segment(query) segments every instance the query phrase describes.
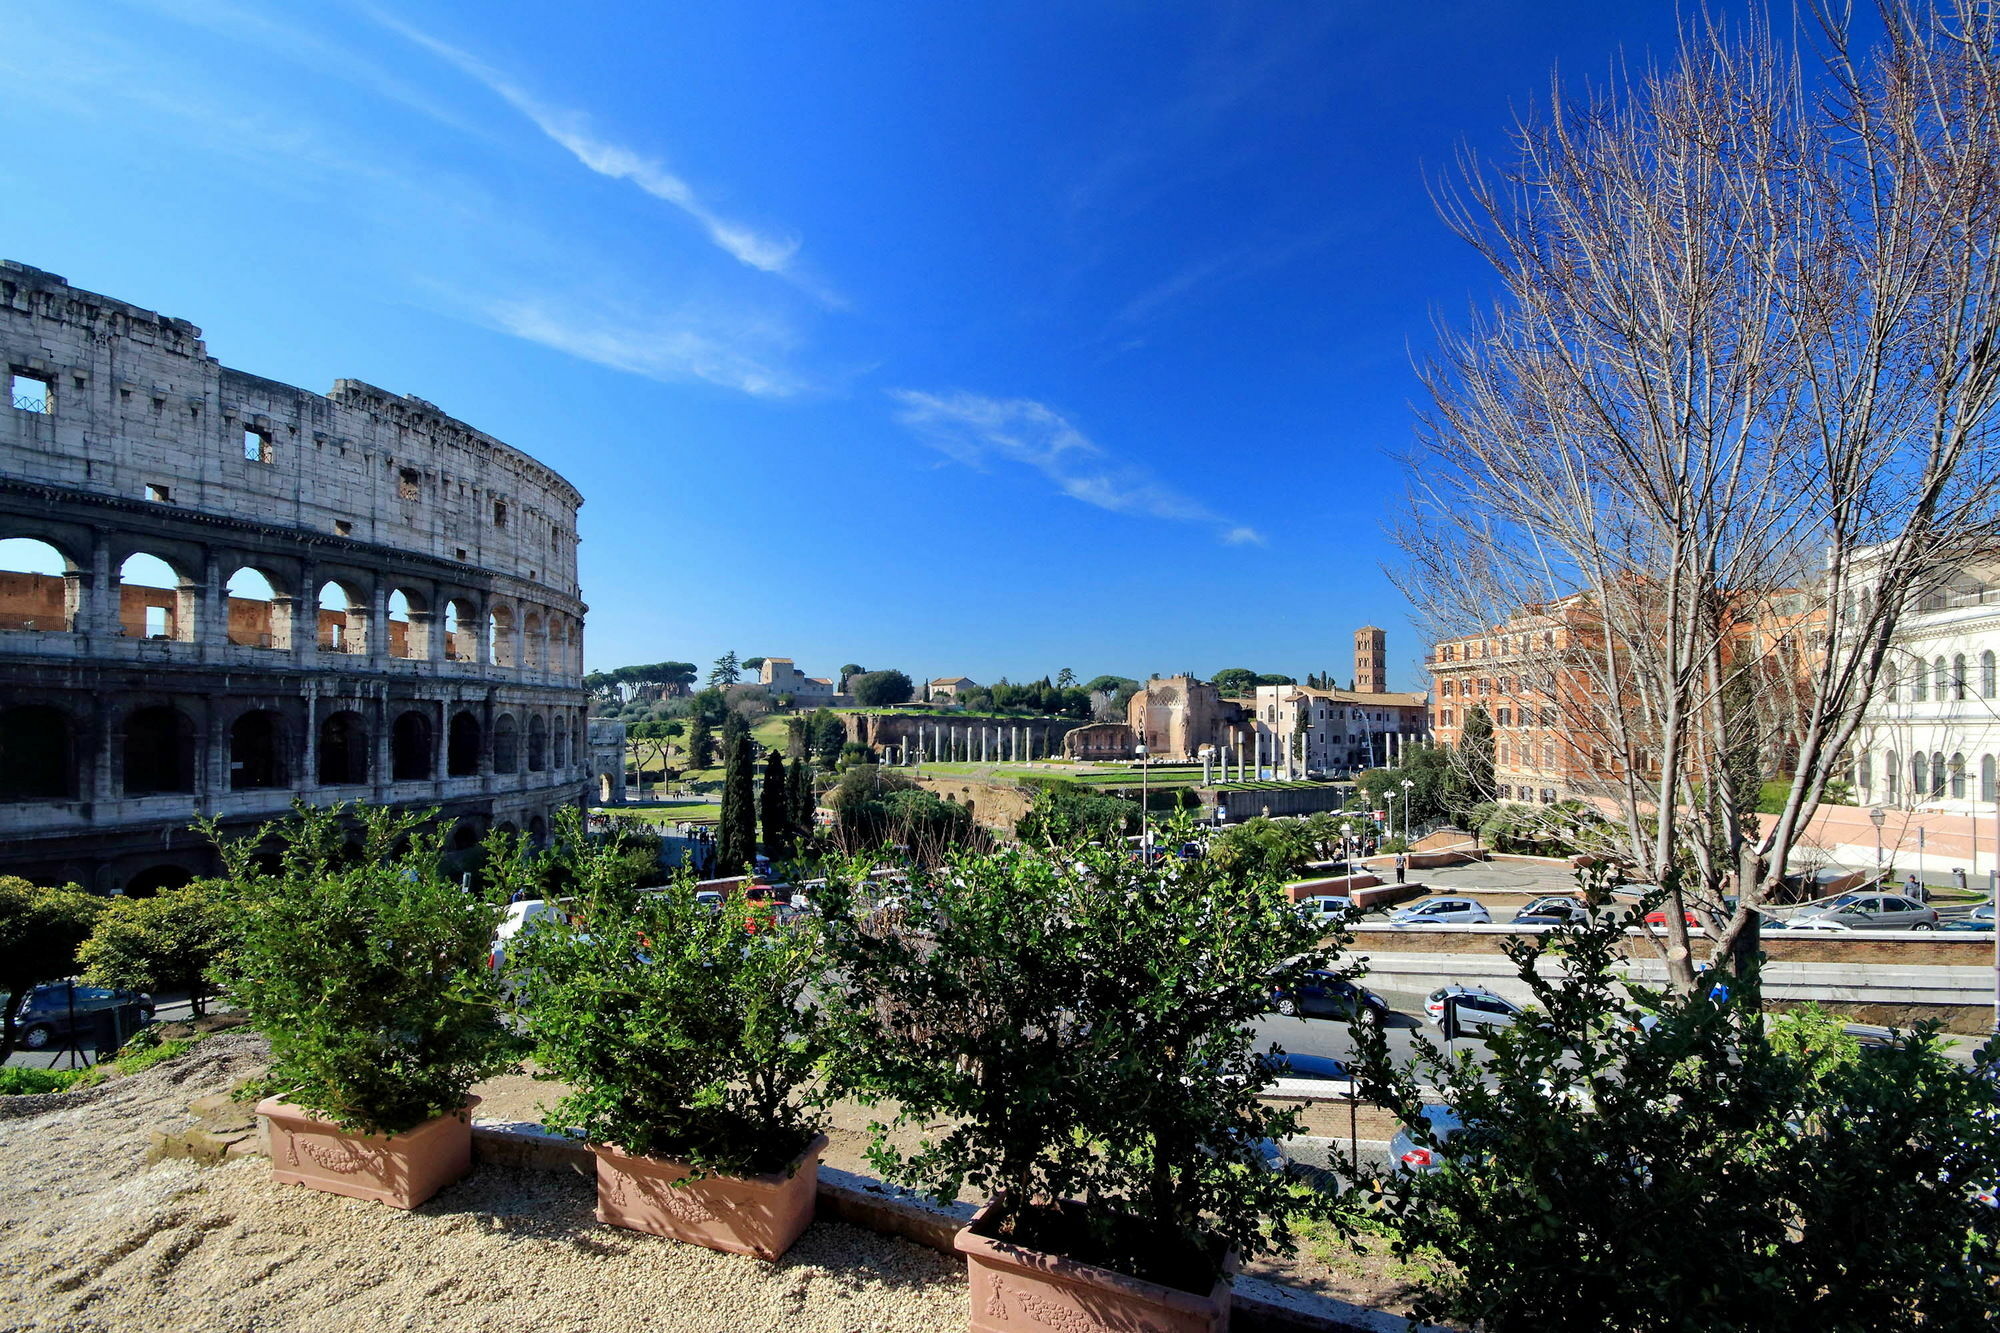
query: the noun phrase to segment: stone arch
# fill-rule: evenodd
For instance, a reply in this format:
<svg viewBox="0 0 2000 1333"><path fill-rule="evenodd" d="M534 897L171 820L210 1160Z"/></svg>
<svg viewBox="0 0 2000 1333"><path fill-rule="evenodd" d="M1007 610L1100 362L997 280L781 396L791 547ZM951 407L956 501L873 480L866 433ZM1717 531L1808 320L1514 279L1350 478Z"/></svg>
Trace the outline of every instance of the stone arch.
<svg viewBox="0 0 2000 1333"><path fill-rule="evenodd" d="M454 597L447 600L444 607L444 659L453 661L470 662L477 660L477 652L479 615L475 604L466 597Z"/></svg>
<svg viewBox="0 0 2000 1333"><path fill-rule="evenodd" d="M288 785L287 730L282 716L274 710L253 709L237 717L231 725L229 735L229 787L233 790L269 789Z"/></svg>
<svg viewBox="0 0 2000 1333"><path fill-rule="evenodd" d="M126 715L123 724L122 789L126 795L195 792L199 749L195 724L181 709L168 703L137 708Z"/></svg>
<svg viewBox="0 0 2000 1333"><path fill-rule="evenodd" d="M317 782L323 786L361 785L369 781L370 734L366 721L358 711L342 710L327 715L319 724L317 750Z"/></svg>
<svg viewBox="0 0 2000 1333"><path fill-rule="evenodd" d="M494 725L493 758L493 773L513 775L519 768L519 728L513 714L500 714Z"/></svg>
<svg viewBox="0 0 2000 1333"><path fill-rule="evenodd" d="M392 589L386 602L386 647L388 656L402 659L425 660L429 656L432 625L431 602L421 590L405 585L397 585Z"/></svg>
<svg viewBox="0 0 2000 1333"><path fill-rule="evenodd" d="M150 551L135 551L120 562L118 576L120 626L124 637L190 642L195 638L196 582L187 569Z"/></svg>
<svg viewBox="0 0 2000 1333"><path fill-rule="evenodd" d="M37 537L0 537L0 630L74 631L77 627L79 568L57 545Z"/></svg>
<svg viewBox="0 0 2000 1333"><path fill-rule="evenodd" d="M0 710L0 803L72 799L78 794L76 727L71 717L61 709L49 704L22 704Z"/></svg>
<svg viewBox="0 0 2000 1333"><path fill-rule="evenodd" d="M528 832L531 842L537 847L543 847L547 845L549 840L549 827L546 818L538 813L530 817L528 824Z"/></svg>
<svg viewBox="0 0 2000 1333"><path fill-rule="evenodd" d="M277 650L291 649L292 599L269 570L245 563L231 573L225 585L226 638L235 645Z"/></svg>
<svg viewBox="0 0 2000 1333"><path fill-rule="evenodd" d="M609 805L613 799L613 790L612 779L608 774L600 773L597 777L599 792L599 805Z"/></svg>
<svg viewBox="0 0 2000 1333"><path fill-rule="evenodd" d="M465 851L477 846L481 839L480 831L476 821L468 818L460 820L454 827L450 837L450 848L455 851Z"/></svg>
<svg viewBox="0 0 2000 1333"><path fill-rule="evenodd" d="M366 652L367 596L365 586L344 577L333 577L323 582L316 593L317 644L321 652L357 654Z"/></svg>
<svg viewBox="0 0 2000 1333"><path fill-rule="evenodd" d="M188 866L172 863L161 863L144 868L129 877L122 888L123 896L130 898L151 898L164 891L184 887L196 877Z"/></svg>
<svg viewBox="0 0 2000 1333"><path fill-rule="evenodd" d="M461 710L453 715L449 724L447 766L448 775L455 777L477 775L480 771L481 752L483 747L483 730L479 720L471 710Z"/></svg>
<svg viewBox="0 0 2000 1333"><path fill-rule="evenodd" d="M493 665L510 668L519 666L515 632L517 619L513 608L505 603L497 603L492 607L488 620L488 660Z"/></svg>
<svg viewBox="0 0 2000 1333"><path fill-rule="evenodd" d="M539 612L529 609L523 619L523 664L527 669L535 671L545 670L547 666L547 656L545 636L545 623Z"/></svg>
<svg viewBox="0 0 2000 1333"><path fill-rule="evenodd" d="M391 732L391 779L397 782L426 780L431 779L435 752L431 722L424 710L410 709L399 714L393 722Z"/></svg>
<svg viewBox="0 0 2000 1333"><path fill-rule="evenodd" d="M570 768L569 745L571 728L567 718L559 711L555 714L550 730L551 756L551 767L558 772Z"/></svg>
<svg viewBox="0 0 2000 1333"><path fill-rule="evenodd" d="M542 772L547 770L548 748L548 725L544 716L538 712L529 716L527 728L526 767L528 772Z"/></svg>

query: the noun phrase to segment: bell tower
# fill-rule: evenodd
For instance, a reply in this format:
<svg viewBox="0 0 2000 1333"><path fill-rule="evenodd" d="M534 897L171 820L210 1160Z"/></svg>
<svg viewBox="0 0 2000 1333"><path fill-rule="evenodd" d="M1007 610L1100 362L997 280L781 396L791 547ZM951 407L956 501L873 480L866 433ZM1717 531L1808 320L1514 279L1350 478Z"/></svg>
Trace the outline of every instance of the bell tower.
<svg viewBox="0 0 2000 1333"><path fill-rule="evenodd" d="M1354 678L1354 689L1362 693L1382 693L1386 691L1386 634L1381 628L1366 626L1355 633Z"/></svg>

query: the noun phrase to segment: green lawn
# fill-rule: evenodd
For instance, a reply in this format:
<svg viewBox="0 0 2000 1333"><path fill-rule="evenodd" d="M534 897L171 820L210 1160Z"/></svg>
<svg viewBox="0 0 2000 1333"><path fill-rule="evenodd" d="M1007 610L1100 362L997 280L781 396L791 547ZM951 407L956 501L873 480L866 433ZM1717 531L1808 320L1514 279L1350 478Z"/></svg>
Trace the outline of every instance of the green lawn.
<svg viewBox="0 0 2000 1333"><path fill-rule="evenodd" d="M641 806L603 807L594 809L593 813L635 817L643 821L664 827L683 821L718 821L720 816L720 804L693 800L693 802L665 802Z"/></svg>

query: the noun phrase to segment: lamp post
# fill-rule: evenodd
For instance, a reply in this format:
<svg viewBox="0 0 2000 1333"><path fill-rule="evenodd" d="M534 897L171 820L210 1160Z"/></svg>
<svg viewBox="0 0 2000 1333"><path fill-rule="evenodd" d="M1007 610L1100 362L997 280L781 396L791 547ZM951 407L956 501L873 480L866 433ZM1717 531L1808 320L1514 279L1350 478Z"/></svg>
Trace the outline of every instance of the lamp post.
<svg viewBox="0 0 2000 1333"><path fill-rule="evenodd" d="M1384 792L1385 812L1384 828L1383 832L1386 837L1393 837L1394 827L1394 802L1398 797L1399 793L1391 789Z"/></svg>
<svg viewBox="0 0 2000 1333"><path fill-rule="evenodd" d="M1401 784L1404 794L1404 843L1408 846L1412 829L1411 824L1411 799L1410 794L1414 786L1413 780L1405 779Z"/></svg>
<svg viewBox="0 0 2000 1333"><path fill-rule="evenodd" d="M1343 861L1344 869L1351 869L1352 852L1351 847L1351 824L1344 821L1341 825Z"/></svg>
<svg viewBox="0 0 2000 1333"><path fill-rule="evenodd" d="M1870 810L1869 818L1874 827L1875 841L1875 885L1880 888L1883 878L1882 830L1885 822L1885 812L1881 807L1877 806Z"/></svg>
<svg viewBox="0 0 2000 1333"><path fill-rule="evenodd" d="M1142 778L1141 826L1140 845L1140 859L1143 865L1149 863L1150 837L1148 786L1148 748L1141 744L1135 747L1141 768Z"/></svg>

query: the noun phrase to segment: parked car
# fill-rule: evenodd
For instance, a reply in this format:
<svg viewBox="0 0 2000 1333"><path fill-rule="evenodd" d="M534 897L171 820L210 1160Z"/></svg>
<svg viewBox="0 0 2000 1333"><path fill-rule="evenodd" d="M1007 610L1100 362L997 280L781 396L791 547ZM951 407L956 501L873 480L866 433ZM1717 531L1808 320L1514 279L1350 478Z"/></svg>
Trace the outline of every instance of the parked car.
<svg viewBox="0 0 2000 1333"><path fill-rule="evenodd" d="M1442 1160L1435 1151L1419 1142L1409 1125L1399 1127L1390 1144L1389 1155L1392 1169L1416 1173L1427 1173L1441 1169ZM1430 1124L1432 1137L1442 1144L1464 1130L1464 1123L1450 1106L1432 1103L1421 1106L1422 1115Z"/></svg>
<svg viewBox="0 0 2000 1333"><path fill-rule="evenodd" d="M1349 1081L1351 1072L1342 1061L1330 1057L1274 1050L1258 1055L1259 1062L1275 1076L1283 1078Z"/></svg>
<svg viewBox="0 0 2000 1333"><path fill-rule="evenodd" d="M1347 1018L1355 1014L1358 1005L1364 1016L1380 1020L1388 1015L1390 1007L1383 997L1332 972L1321 970L1306 973L1295 990L1273 989L1271 1007L1282 1016Z"/></svg>
<svg viewBox="0 0 2000 1333"><path fill-rule="evenodd" d="M1524 1009L1487 988L1474 986L1448 985L1433 991L1427 998L1425 1008L1427 1016L1432 1023L1442 1027L1447 1003L1455 1001L1459 1024L1466 1028L1495 1028L1513 1026L1524 1013Z"/></svg>
<svg viewBox="0 0 2000 1333"><path fill-rule="evenodd" d="M1667 922L1667 909L1661 908L1648 913L1644 919L1645 924L1649 927L1664 929ZM1684 924L1691 930L1700 930L1705 928L1704 923L1693 909L1683 909Z"/></svg>
<svg viewBox="0 0 2000 1333"><path fill-rule="evenodd" d="M1324 894L1309 896L1300 900L1296 905L1298 911L1315 924L1325 925L1352 911L1352 901L1347 896Z"/></svg>
<svg viewBox="0 0 2000 1333"><path fill-rule="evenodd" d="M17 1011L17 1044L23 1049L34 1052L72 1044L78 1036L94 1033L99 1012L125 1008L128 1025L133 1028L152 1022L156 1011L152 997L145 992L55 982L35 986L26 994Z"/></svg>
<svg viewBox="0 0 2000 1333"><path fill-rule="evenodd" d="M1902 895L1869 893L1846 893L1825 904L1804 908L1791 918L1792 927L1822 917L1837 916L1850 928L1933 930L1939 925L1939 915L1936 909Z"/></svg>
<svg viewBox="0 0 2000 1333"><path fill-rule="evenodd" d="M1393 912L1389 918L1390 924L1398 926L1421 926L1455 924L1491 924L1491 916L1483 905L1470 899L1445 897L1426 899Z"/></svg>
<svg viewBox="0 0 2000 1333"><path fill-rule="evenodd" d="M1579 901L1571 897L1556 895L1535 899L1518 911L1512 919L1511 925L1555 925L1587 923L1590 919L1589 910Z"/></svg>
<svg viewBox="0 0 2000 1333"><path fill-rule="evenodd" d="M1990 932L1995 929L1995 909L1993 904L1987 903L1974 908L1967 915L1953 919L1941 921L1938 928L1947 931L1981 931Z"/></svg>
<svg viewBox="0 0 2000 1333"><path fill-rule="evenodd" d="M506 915L496 929L494 939L489 952L489 967L497 970L504 968L508 948L514 938L535 923L561 918L560 905L537 899L526 899L508 904Z"/></svg>

